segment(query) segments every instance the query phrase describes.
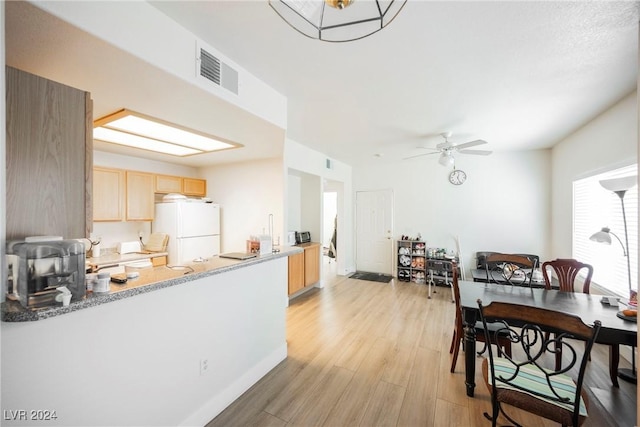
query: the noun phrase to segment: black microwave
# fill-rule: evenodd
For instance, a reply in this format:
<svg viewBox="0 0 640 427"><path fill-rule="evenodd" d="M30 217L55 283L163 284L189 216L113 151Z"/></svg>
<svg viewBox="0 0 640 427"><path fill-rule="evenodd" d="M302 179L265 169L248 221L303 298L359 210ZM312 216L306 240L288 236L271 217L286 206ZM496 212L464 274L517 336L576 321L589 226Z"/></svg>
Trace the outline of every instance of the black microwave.
<svg viewBox="0 0 640 427"><path fill-rule="evenodd" d="M296 232L295 235L296 244L306 243L311 242L310 232L306 231L304 232Z"/></svg>

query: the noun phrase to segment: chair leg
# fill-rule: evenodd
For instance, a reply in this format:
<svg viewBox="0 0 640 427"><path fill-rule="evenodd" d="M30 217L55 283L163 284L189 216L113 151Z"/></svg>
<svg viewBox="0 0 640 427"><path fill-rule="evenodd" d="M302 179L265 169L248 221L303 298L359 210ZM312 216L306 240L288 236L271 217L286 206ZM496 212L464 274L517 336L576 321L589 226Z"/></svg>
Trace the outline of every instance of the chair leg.
<svg viewBox="0 0 640 427"><path fill-rule="evenodd" d="M457 334L456 331L454 331L451 343L449 352L450 354L453 353L455 342L456 344L456 338Z"/></svg>
<svg viewBox="0 0 640 427"><path fill-rule="evenodd" d="M460 347L460 343L461 337L459 337L454 332L454 343L452 343L453 347L453 355L452 362L450 370L451 373L454 373L457 361L459 351Z"/></svg>
<svg viewBox="0 0 640 427"><path fill-rule="evenodd" d="M611 380L614 387L620 387L617 379L619 360L620 355L619 352L619 345L610 345L609 352L609 371Z"/></svg>
<svg viewBox="0 0 640 427"><path fill-rule="evenodd" d="M512 342L508 341L504 344L504 351L507 356L511 357L512 355L512 350L511 343Z"/></svg>
<svg viewBox="0 0 640 427"><path fill-rule="evenodd" d="M562 365L562 347L561 343L556 342L555 345L555 368L556 370L560 370Z"/></svg>

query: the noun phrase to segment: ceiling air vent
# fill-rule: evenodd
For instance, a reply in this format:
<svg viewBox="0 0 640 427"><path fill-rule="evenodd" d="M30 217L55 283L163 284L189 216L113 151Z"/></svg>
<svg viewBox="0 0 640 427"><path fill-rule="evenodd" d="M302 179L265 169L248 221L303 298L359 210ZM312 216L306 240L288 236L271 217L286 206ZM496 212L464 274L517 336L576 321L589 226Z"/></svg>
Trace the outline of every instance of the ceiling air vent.
<svg viewBox="0 0 640 427"><path fill-rule="evenodd" d="M204 48L198 43L197 46L197 56L196 60L198 77L205 79L237 95L238 93L238 71L223 62L209 51Z"/></svg>
<svg viewBox="0 0 640 427"><path fill-rule="evenodd" d="M220 85L220 63L219 59L215 57L203 49L200 49L200 75L218 85Z"/></svg>

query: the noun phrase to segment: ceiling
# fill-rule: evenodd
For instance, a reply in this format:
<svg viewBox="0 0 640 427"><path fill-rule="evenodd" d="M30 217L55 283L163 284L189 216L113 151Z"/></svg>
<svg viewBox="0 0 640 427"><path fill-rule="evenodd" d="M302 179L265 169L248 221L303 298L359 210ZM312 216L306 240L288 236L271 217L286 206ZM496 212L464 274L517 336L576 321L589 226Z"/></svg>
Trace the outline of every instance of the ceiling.
<svg viewBox="0 0 640 427"><path fill-rule="evenodd" d="M639 2L498 1L444 2L409 0L395 20L385 29L365 39L347 43L327 43L306 38L292 29L269 7L267 1L160 1L150 3L213 47L288 98L288 138L350 164L375 155L395 160L421 153L419 147L429 147L441 142L440 132L453 131L452 141L458 143L480 138L490 143L480 148L498 151L549 148L636 88L638 73L638 36ZM125 107L242 143L247 149L171 161L195 166L279 155L282 151L282 130L217 99L28 5L6 2L6 63L92 92L95 118ZM213 123L188 106L203 103L226 117ZM167 93L179 94L180 109L173 94L169 103Z"/></svg>

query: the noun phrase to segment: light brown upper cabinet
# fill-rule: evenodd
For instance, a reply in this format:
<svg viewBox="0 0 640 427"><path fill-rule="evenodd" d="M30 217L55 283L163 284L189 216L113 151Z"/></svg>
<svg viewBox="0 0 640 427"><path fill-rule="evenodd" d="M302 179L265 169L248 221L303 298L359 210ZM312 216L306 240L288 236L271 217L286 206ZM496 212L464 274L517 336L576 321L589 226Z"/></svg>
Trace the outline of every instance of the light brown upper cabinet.
<svg viewBox="0 0 640 427"><path fill-rule="evenodd" d="M125 171L123 170L98 167L94 167L93 172L93 221L120 221L124 220L125 192Z"/></svg>
<svg viewBox="0 0 640 427"><path fill-rule="evenodd" d="M206 194L206 180L202 179L188 178L183 178L183 194L190 196L197 196L204 197Z"/></svg>
<svg viewBox="0 0 640 427"><path fill-rule="evenodd" d="M126 221L152 221L154 217L154 211L155 207L154 202L155 175L149 173L130 171L126 171Z"/></svg>
<svg viewBox="0 0 640 427"><path fill-rule="evenodd" d="M7 240L16 240L35 235L55 235L70 238L88 237L91 231L93 146L92 137L92 101L89 93L10 67L6 67L6 236Z"/></svg>
<svg viewBox="0 0 640 427"><path fill-rule="evenodd" d="M183 193L183 178L178 176L160 175L155 175L155 192L163 194L174 193Z"/></svg>

